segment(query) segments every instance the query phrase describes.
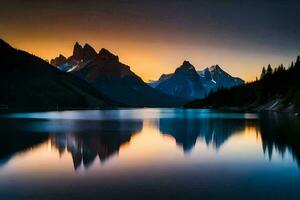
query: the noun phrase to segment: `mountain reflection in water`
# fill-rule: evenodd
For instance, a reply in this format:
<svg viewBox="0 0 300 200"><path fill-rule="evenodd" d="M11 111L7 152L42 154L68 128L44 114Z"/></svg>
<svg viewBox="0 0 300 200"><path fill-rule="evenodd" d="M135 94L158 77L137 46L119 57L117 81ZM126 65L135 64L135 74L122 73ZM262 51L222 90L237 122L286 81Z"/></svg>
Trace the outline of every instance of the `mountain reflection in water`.
<svg viewBox="0 0 300 200"><path fill-rule="evenodd" d="M73 133L67 134L51 135L50 137L52 145L58 149L61 154L66 150L71 153L74 165L75 170L82 165L86 168L88 168L98 155L101 162L105 162L106 159L118 152L121 146L122 145L129 142L132 135L141 131L142 129L142 121L131 121L127 122L119 121L103 121L102 124L103 129L96 132L83 133L71 134ZM106 127L114 127L112 129Z"/></svg>
<svg viewBox="0 0 300 200"><path fill-rule="evenodd" d="M56 148L60 154L67 152L71 154L75 171L81 166L88 168L93 162L98 157L102 163L109 159L112 155L118 154L120 148L123 144L130 143L131 137L135 134L143 133L143 124L148 121L163 135L168 135L175 139L178 146L184 152L192 151L198 140L203 141L207 146L211 146L218 151L234 134L244 134L243 131L250 128L255 130L257 136L261 138L262 144L262 152L267 154L270 159L274 150L278 151L283 157L286 152L291 152L293 158L297 160L299 167L300 153L300 131L299 119L290 116L272 113L262 114L256 119L216 117L196 117L190 116L172 117L164 116L163 113L152 118L142 118L126 119L94 120L70 119L66 120L54 119L2 119L3 123L0 126L0 167L6 163L17 154L24 152L44 142L50 141L52 147Z"/></svg>
<svg viewBox="0 0 300 200"><path fill-rule="evenodd" d="M300 170L299 166L300 128L299 118L286 114L267 113L263 114L227 113L208 110L154 109L126 109L128 110L74 111L12 114L0 116L0 199L116 199L268 199L298 199L300 192Z"/></svg>

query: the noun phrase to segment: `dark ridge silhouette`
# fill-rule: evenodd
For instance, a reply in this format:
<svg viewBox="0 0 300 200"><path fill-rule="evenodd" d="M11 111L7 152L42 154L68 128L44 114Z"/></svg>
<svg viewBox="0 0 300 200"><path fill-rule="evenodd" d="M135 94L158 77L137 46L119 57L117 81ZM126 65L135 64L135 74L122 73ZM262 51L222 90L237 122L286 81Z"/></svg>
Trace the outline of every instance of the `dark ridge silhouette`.
<svg viewBox="0 0 300 200"><path fill-rule="evenodd" d="M270 64L267 69L263 68L261 76L261 79L244 85L235 87L231 89L222 89L216 92L210 94L204 99L196 100L188 103L183 107L190 108L226 108L240 110L252 110L256 111L265 110L269 110L300 111L300 81L299 77L300 73L300 58L298 55L296 62L291 64L287 70L283 65L281 65L273 70Z"/></svg>
<svg viewBox="0 0 300 200"><path fill-rule="evenodd" d="M152 88L145 83L140 77L130 70L130 67L120 62L118 57L105 49L101 49L98 55L84 66L73 70L72 73L91 84L91 85L97 89L102 93L115 100L134 107L168 107L181 106L184 100L167 95L157 90Z"/></svg>
<svg viewBox="0 0 300 200"><path fill-rule="evenodd" d="M0 39L0 43L1 67L2 71L0 75L0 89L2 94L0 97L0 104L2 108L11 109L60 109L93 108L117 105L114 101L99 92L84 81L79 79L71 74L66 74L55 68L43 60L26 52L14 49L7 43Z"/></svg>

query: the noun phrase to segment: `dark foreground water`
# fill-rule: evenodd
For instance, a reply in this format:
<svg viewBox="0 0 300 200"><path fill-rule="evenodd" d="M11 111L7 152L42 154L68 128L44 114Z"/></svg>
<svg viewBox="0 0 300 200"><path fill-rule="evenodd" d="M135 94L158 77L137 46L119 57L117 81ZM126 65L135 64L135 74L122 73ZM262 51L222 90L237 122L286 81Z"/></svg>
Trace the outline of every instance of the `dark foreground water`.
<svg viewBox="0 0 300 200"><path fill-rule="evenodd" d="M253 114L221 113L205 110L155 109L134 109L129 110L79 111L33 113L2 115L0 119L0 199L128 199L300 199L300 118L288 115L270 113L261 115Z"/></svg>

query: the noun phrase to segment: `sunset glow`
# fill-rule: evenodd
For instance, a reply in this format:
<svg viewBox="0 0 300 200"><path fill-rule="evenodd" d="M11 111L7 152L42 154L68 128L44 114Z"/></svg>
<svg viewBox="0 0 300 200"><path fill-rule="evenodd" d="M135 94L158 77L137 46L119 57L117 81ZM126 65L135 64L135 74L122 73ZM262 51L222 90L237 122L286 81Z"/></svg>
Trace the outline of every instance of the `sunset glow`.
<svg viewBox="0 0 300 200"><path fill-rule="evenodd" d="M43 1L27 1L13 0L6 6L0 6L0 36L17 48L22 49L49 60L61 53L67 57L71 55L73 46L76 41L82 44L89 43L98 51L102 48L106 48L119 56L121 62L131 66L132 70L146 81L156 79L163 73L172 73L184 60L188 60L199 70L217 63L234 76L238 76L248 81L254 80L260 73L262 67L270 63L275 66L281 64L288 65L293 58L299 53L299 38L297 32L288 30L295 27L284 21L290 20L289 15L285 15L286 20L269 21L260 18L264 12L268 12L268 4L261 2L250 4L236 13L241 15L237 20L232 12L232 3L215 3L215 8L203 2L186 3L182 1L174 2L173 4L163 3L159 5L155 2L134 2L126 4L120 3L116 5L107 2L91 1L83 3L72 3L68 0L51 2ZM282 9L290 13L292 9L287 2L284 7L279 3L273 3L273 9ZM252 17L247 25L239 21L247 17L250 12ZM213 12L224 12L224 16L214 16ZM280 27L283 32L275 32L276 27ZM39 12L39 17L35 17L35 12ZM11 12L17 13L12 17ZM281 46L287 47L282 51ZM270 15L277 15L273 11ZM254 9L256 15L252 15ZM236 32L237 28L241 32Z"/></svg>

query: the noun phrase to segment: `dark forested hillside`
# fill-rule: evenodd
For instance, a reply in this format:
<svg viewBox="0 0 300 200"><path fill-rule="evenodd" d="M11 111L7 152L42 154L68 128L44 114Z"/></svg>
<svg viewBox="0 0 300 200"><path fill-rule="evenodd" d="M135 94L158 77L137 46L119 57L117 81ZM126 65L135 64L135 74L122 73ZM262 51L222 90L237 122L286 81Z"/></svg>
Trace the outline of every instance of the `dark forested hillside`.
<svg viewBox="0 0 300 200"><path fill-rule="evenodd" d="M299 110L300 106L300 58L298 55L296 62L292 62L291 65L286 68L282 65L281 65L273 70L270 64L267 68L263 68L261 76L259 80L240 86L229 89L222 89L214 93L210 93L206 98L197 100L190 102L185 105L186 108L229 108L241 110L287 110L285 111Z"/></svg>

